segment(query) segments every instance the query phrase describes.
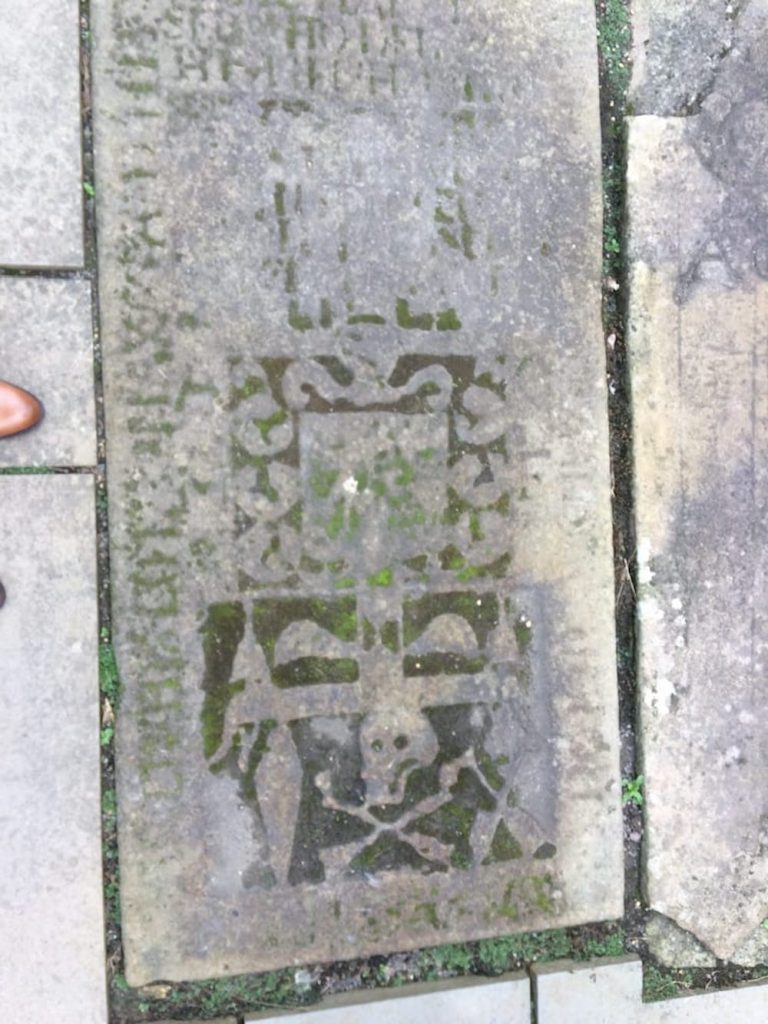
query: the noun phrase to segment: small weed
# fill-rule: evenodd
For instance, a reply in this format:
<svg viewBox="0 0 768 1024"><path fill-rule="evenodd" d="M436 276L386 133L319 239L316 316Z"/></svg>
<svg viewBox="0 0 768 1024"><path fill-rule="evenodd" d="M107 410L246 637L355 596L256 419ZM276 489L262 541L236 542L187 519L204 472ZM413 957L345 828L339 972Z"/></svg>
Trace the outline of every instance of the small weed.
<svg viewBox="0 0 768 1024"><path fill-rule="evenodd" d="M572 944L564 928L540 932L533 932L521 935L480 941L478 945L478 962L484 973L496 975L529 963L559 959L572 956Z"/></svg>
<svg viewBox="0 0 768 1024"><path fill-rule="evenodd" d="M95 194L95 190L93 184L84 180L82 187L85 194L90 198L94 198Z"/></svg>
<svg viewBox="0 0 768 1024"><path fill-rule="evenodd" d="M447 974L464 974L471 971L474 961L474 955L470 947L464 944L444 945L421 951L419 958L419 967L425 980L433 980Z"/></svg>
<svg viewBox="0 0 768 1024"><path fill-rule="evenodd" d="M112 741L114 734L114 728L111 726L106 726L100 730L100 743L102 747L108 746Z"/></svg>
<svg viewBox="0 0 768 1024"><path fill-rule="evenodd" d="M642 806L644 802L643 789L644 781L644 777L642 774L633 779L626 779L622 780L622 803L626 805L631 803L638 807Z"/></svg>
<svg viewBox="0 0 768 1024"><path fill-rule="evenodd" d="M107 913L109 920L115 923L119 923L121 919L120 900L119 883L114 879L109 881L105 884L104 891L105 899L107 907Z"/></svg>
<svg viewBox="0 0 768 1024"><path fill-rule="evenodd" d="M643 999L648 1002L657 1001L674 997L678 992L678 988L673 979L654 966L647 966L643 973Z"/></svg>
<svg viewBox="0 0 768 1024"><path fill-rule="evenodd" d="M102 627L100 634L99 657L99 672L101 693L109 700L113 711L116 711L119 702L120 690L119 678L114 650L111 640L109 631L107 627Z"/></svg>
<svg viewBox="0 0 768 1024"><path fill-rule="evenodd" d="M116 794L114 789L108 789L110 790L105 790L102 796L102 813L105 818L112 820L116 817L117 809Z"/></svg>
<svg viewBox="0 0 768 1024"><path fill-rule="evenodd" d="M296 1005L302 1002L297 996L294 980L294 972L290 970L281 970L257 976L243 976L219 979L202 987L200 1006L205 1017L236 1012L246 1006L255 1008L259 1006L270 1008L275 1006Z"/></svg>
<svg viewBox="0 0 768 1024"><path fill-rule="evenodd" d="M618 928L615 932L610 933L602 939L592 938L587 939L578 955L578 959L587 959L622 956L625 951L625 936L622 928Z"/></svg>

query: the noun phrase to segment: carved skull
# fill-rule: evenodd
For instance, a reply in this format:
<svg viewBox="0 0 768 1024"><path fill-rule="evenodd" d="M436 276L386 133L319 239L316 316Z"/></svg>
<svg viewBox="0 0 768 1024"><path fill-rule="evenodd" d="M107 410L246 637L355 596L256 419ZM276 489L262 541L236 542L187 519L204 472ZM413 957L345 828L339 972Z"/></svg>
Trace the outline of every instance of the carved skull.
<svg viewBox="0 0 768 1024"><path fill-rule="evenodd" d="M393 709L384 709L371 712L365 717L361 727L360 738L364 766L362 775L366 788L367 804L384 804L399 803L402 799L406 780L414 769L421 766L425 767L434 761L438 752L438 741L426 717L419 710Z"/></svg>

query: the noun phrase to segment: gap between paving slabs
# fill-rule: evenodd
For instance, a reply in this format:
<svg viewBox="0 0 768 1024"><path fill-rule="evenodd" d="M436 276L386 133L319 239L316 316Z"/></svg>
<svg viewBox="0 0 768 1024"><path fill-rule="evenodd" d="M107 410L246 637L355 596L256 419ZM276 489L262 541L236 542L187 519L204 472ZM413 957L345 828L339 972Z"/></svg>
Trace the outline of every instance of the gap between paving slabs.
<svg viewBox="0 0 768 1024"><path fill-rule="evenodd" d="M106 466L98 312L94 194L90 88L91 45L89 3L81 3L81 66L86 224L86 274L94 283L94 325L98 438L97 504L100 634L99 660L102 708L102 812L108 975L113 1024L165 1019L188 1019L312 1005L322 993L336 993L363 987L399 987L410 982L473 974L494 976L539 962L569 957L579 961L637 951L645 958L644 998L662 1000L689 988L729 985L768 973L723 967L702 971L678 971L659 968L648 955L642 939L647 913L641 896L640 851L642 831L641 786L635 739L635 547L632 510L632 430L628 374L624 342L624 271L623 264L625 105L629 76L630 23L625 0L597 0L603 154L604 248L603 315L606 343L613 498L622 772L625 783L625 842L626 900L624 921L491 939L343 962L193 983L149 985L142 989L129 989L124 979L120 924L120 900L113 734L119 703L119 679L111 641ZM40 467L27 472L61 471Z"/></svg>

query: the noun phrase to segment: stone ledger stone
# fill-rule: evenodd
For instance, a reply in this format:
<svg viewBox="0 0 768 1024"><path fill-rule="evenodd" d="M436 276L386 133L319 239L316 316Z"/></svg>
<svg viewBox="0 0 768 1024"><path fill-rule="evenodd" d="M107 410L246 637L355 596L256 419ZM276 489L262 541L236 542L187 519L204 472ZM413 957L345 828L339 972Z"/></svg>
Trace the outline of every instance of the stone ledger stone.
<svg viewBox="0 0 768 1024"><path fill-rule="evenodd" d="M531 1024L530 984L526 975L511 975L494 981L460 979L439 983L417 984L398 991L375 990L327 999L316 1009L305 1008L300 1012L277 1015L259 1014L245 1018L245 1024L443 1024L447 1021L457 1024Z"/></svg>
<svg viewBox="0 0 768 1024"><path fill-rule="evenodd" d="M44 406L44 418L33 430L4 440L0 449L0 466L88 466L96 463L96 439L91 302L91 287L88 281L0 277L0 376L36 395Z"/></svg>
<svg viewBox="0 0 768 1024"><path fill-rule="evenodd" d="M79 51L79 9L77 0L35 0L34 4L0 0L0 178L3 190L3 215L0 219L0 266L23 267L82 267L84 258L82 214Z"/></svg>
<svg viewBox="0 0 768 1024"><path fill-rule="evenodd" d="M599 313L600 178L594 21L590 2L431 4L222 2L210 18L165 0L117 0L95 7L95 119L116 630L124 692L118 748L123 925L129 981L194 978L619 916L622 891L605 380Z"/></svg>
<svg viewBox="0 0 768 1024"><path fill-rule="evenodd" d="M744 39L697 116L685 119L633 118L629 134L630 300L629 337L634 405L643 752L647 797L647 885L651 906L697 936L720 957L728 959L768 913L768 801L765 788L768 699L764 683L768 637L766 505L768 501L768 407L766 325L768 318L768 131L768 34L764 9L743 15Z"/></svg>
<svg viewBox="0 0 768 1024"><path fill-rule="evenodd" d="M2 842L0 846L0 1018L9 1022L107 1024L100 828L99 699L97 664L98 641L93 480L87 476L0 476L0 575L7 597L0 614L0 789L2 793Z"/></svg>

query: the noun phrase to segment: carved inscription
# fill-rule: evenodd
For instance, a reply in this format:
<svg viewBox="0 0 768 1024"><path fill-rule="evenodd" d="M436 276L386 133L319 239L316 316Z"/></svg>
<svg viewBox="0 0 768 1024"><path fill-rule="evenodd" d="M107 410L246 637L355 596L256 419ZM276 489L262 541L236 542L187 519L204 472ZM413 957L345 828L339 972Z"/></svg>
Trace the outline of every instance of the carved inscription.
<svg viewBox="0 0 768 1024"><path fill-rule="evenodd" d="M595 919L583 831L591 827L603 861L614 740L606 734L603 690L613 699L609 509L599 328L599 147L583 126L597 123L594 69L581 60L595 38L590 4L557 7L563 32L543 31L551 20L523 5L475 0L112 0L95 11L99 201L116 620L125 698L121 711L121 837L128 972L133 981L200 977ZM577 750L588 785L576 786L564 767ZM558 97L542 117L542 96Z"/></svg>

